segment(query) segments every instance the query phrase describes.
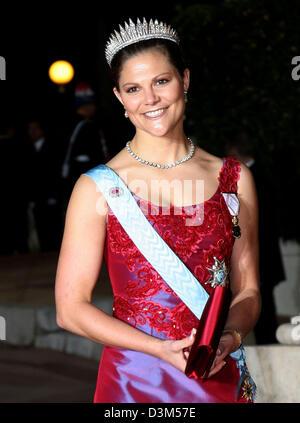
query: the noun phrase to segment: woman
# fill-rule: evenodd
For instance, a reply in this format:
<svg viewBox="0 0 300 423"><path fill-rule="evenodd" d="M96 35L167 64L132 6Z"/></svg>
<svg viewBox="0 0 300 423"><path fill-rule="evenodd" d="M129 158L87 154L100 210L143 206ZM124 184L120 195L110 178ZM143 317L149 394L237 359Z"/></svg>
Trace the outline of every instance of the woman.
<svg viewBox="0 0 300 423"><path fill-rule="evenodd" d="M125 114L136 128L135 135L129 144L107 163L80 176L75 185L67 209L65 227L56 276L57 323L60 327L105 345L101 359L94 402L254 402L255 386L247 369L241 341L255 325L260 311L260 300L257 264L257 199L253 180L247 167L231 158L221 159L194 145L184 133L183 124L190 74L181 57L176 32L165 25L138 21L136 27L132 22L109 40L105 55L112 71L115 94L125 109ZM226 272L230 270L231 303L214 362L205 378L186 376L185 369L199 320L138 249L108 205L108 198L95 185L97 171L101 169L112 172L126 183L134 199L154 229L190 271L203 291L212 294L214 286L211 280L214 262L223 260ZM99 275L103 257L107 265L114 293L113 317L108 315L91 304L92 292ZM237 229L223 196L223 191L238 194L240 205L239 220L242 236L238 239ZM173 196L171 188L158 195L154 182L164 182L168 188L177 187ZM186 181L192 181L192 190L184 189L182 199L181 189ZM106 205L105 212L99 212L99 203ZM198 181L203 182L204 190L199 189ZM195 225L193 218L201 219ZM203 197L200 203L199 192Z"/></svg>

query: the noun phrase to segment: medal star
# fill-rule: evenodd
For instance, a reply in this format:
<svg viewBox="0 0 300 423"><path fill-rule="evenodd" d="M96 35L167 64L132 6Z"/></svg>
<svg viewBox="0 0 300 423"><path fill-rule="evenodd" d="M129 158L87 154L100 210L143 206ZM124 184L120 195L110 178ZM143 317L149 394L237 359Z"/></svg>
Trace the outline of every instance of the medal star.
<svg viewBox="0 0 300 423"><path fill-rule="evenodd" d="M221 260L220 262L214 255L215 264L211 267L213 268L205 267L209 270L210 274L210 278L205 282L205 284L209 284L210 283L213 288L220 286L225 287L227 283L227 276L229 272L227 268L225 263L225 259Z"/></svg>
<svg viewBox="0 0 300 423"><path fill-rule="evenodd" d="M253 401L253 396L254 398L252 386L250 382L249 377L246 377L244 384L242 388L243 393L242 398L246 398L247 402L249 401Z"/></svg>

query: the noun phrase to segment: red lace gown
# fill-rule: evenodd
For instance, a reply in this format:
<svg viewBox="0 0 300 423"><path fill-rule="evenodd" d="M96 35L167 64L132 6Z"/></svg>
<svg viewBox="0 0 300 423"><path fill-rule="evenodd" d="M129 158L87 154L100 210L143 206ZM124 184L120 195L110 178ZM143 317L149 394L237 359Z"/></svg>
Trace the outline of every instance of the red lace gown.
<svg viewBox="0 0 300 423"><path fill-rule="evenodd" d="M230 356L226 357L227 365L215 375L208 379L191 379L170 364L160 359L141 352L104 346L100 362L94 403L207 403L254 402L248 378L239 387L240 375L239 362ZM198 328L198 319L164 281L140 252L124 230L109 207L107 222L107 234L105 243L104 258L108 269L114 296L113 316L146 333L162 339L178 340L190 335L192 328ZM237 192L237 183L240 169L239 162L231 158L225 158L219 176L219 186L214 195L202 204L204 208L204 217L202 225L186 225L186 220L198 216L200 204L180 208L172 206L168 207L154 205L133 194L137 202L149 221L164 240L185 264L207 291L210 295L213 288L208 284L203 284L209 279L210 275L206 267L211 267L214 263L213 257L224 259L228 268L235 238L232 233L232 219L221 192Z"/></svg>

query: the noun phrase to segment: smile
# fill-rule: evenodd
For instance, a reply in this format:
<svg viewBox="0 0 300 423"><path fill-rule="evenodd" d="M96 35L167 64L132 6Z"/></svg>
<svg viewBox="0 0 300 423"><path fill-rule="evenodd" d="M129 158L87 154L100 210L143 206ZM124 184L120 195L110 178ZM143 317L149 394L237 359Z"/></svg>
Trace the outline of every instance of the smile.
<svg viewBox="0 0 300 423"><path fill-rule="evenodd" d="M148 112L144 114L146 118L148 118L152 119L160 117L166 112L167 108L161 108L163 109L159 109L154 111Z"/></svg>

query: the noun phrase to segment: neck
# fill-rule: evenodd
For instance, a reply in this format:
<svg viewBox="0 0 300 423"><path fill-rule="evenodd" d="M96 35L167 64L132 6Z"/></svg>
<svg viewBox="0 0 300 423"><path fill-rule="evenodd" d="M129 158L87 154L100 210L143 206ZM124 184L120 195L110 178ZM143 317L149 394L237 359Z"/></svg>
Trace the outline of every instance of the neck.
<svg viewBox="0 0 300 423"><path fill-rule="evenodd" d="M170 136L168 135L160 137L151 135L144 132L138 132L138 131L130 143L130 147L133 152L140 157L145 160L151 161L155 163L166 164L182 159L189 153L191 144L183 132Z"/></svg>

